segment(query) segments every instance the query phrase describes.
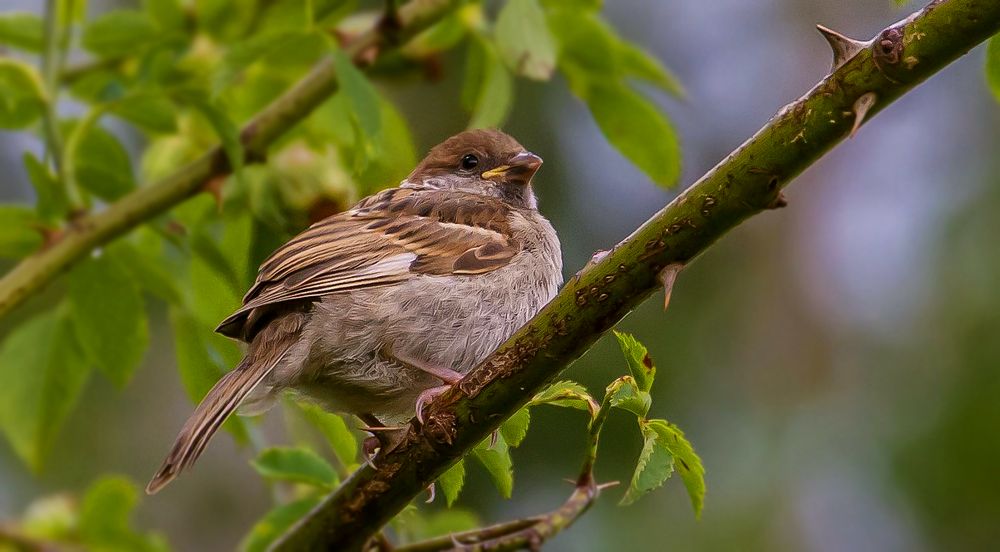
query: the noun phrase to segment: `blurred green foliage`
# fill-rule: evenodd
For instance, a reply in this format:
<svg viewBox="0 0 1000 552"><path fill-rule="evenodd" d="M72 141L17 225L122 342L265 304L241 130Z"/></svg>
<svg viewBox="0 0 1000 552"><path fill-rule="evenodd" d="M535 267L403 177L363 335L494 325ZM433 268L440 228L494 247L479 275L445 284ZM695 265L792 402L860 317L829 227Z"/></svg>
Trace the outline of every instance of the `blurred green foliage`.
<svg viewBox="0 0 1000 552"><path fill-rule="evenodd" d="M167 178L220 142L234 174L207 184L205 192L89 255L58 280L53 306L0 333L0 430L23 461L38 472L91 377L98 374L118 388L129 386L151 343L150 319L166 310L180 381L196 402L241 356L236 344L211 332L216 323L237 307L259 264L274 248L313 221L343 209L361 197L399 182L417 162L417 151L405 117L384 92L397 79L415 79L450 50L464 58L460 96L470 127L502 127L515 101L515 78L550 82L558 69L571 91L586 103L611 144L659 184L672 185L679 176L680 156L677 138L665 115L633 85L640 79L673 96L682 93L677 81L659 61L619 36L600 14L601 2L590 0L510 0L498 3L464 0L424 32L387 52L367 71L357 68L340 46L381 17L381 7L352 0L146 0L136 7L93 12L84 0L52 0L43 13L0 13L0 128L36 133L46 145L42 156L24 152L23 163L35 192L35 205L0 204L0 256L16 261L72 232L81 214L97 212L141 187ZM288 491L242 542L245 549L260 550L359 464L357 435L342 418L293 401L288 407L329 442L329 455L315 452L311 441L263 448L252 464L262 477ZM67 518L58 531L34 531L37 521L31 512L17 525L24 538L117 550L164 549L164 540L133 532L127 518L138 497L131 483L110 477L94 484L79 507L66 507L51 515ZM240 125L292 87L312 66L326 58L333 59L339 91L266 152L267 162L250 164L240 140ZM509 451L525 438L531 418L527 407L471 453L506 498L513 490L513 465ZM475 516L457 513L427 518L410 511L399 524L411 538L474 524ZM595 403L581 386L563 381L532 402L594 410ZM441 484L448 505L456 501L466 476L462 461L443 477ZM236 418L225 425L240 442L258 442L253 422ZM127 147L121 129L141 136L140 148Z"/></svg>

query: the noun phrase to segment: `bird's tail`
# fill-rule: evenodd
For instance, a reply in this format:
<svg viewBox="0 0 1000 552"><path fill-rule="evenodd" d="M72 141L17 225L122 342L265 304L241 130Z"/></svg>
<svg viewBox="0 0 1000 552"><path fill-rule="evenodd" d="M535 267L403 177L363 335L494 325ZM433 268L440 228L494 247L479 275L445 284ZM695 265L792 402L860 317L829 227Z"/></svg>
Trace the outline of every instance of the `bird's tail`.
<svg viewBox="0 0 1000 552"><path fill-rule="evenodd" d="M154 494L174 479L180 472L189 467L197 460L212 437L230 415L271 372L285 355L292 344L287 341L276 348L271 348L263 354L248 354L235 369L223 376L208 393L186 422L176 439L173 447L160 468L146 487L146 494Z"/></svg>

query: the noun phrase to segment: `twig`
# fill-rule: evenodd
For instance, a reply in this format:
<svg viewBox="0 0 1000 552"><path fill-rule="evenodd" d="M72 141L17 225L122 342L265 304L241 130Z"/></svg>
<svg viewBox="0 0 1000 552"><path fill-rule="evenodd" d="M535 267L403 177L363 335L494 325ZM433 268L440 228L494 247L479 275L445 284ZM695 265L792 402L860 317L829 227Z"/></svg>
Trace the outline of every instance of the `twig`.
<svg viewBox="0 0 1000 552"><path fill-rule="evenodd" d="M86 257L90 251L122 235L200 192L208 181L228 175L232 171L223 149L217 146L158 182L138 188L99 213L80 217L73 226L47 247L23 260L0 280L0 318L40 290L71 265ZM332 61L322 61L305 77L251 119L242 130L241 139L247 154L247 163L260 162L270 145L304 118L338 89ZM411 0L398 9L399 27L397 40L401 42L425 29L458 4L460 0ZM345 46L345 51L360 65L371 59L372 52L379 54L383 41L382 29L375 25Z"/></svg>
<svg viewBox="0 0 1000 552"><path fill-rule="evenodd" d="M881 32L871 46L850 58L799 99L779 111L761 130L599 261L568 283L544 309L450 391L439 396L425 411L426 423L418 428L415 422L401 445L378 459L379 470L364 466L294 526L274 545L274 550L356 550L454 462L491 433L624 316L660 286L656 274L671 263L688 263L742 221L773 206L782 187L848 135L855 119L851 106L862 95L875 91L879 100L868 113L869 119L895 99L1000 30L1000 3L995 0L940 0Z"/></svg>

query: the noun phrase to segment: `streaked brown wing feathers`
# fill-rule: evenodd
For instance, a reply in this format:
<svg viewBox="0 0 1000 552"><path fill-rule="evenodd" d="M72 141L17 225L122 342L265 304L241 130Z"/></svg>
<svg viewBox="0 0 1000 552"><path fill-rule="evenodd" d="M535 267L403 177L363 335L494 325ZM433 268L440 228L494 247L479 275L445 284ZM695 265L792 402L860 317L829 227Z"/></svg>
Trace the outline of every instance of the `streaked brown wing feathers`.
<svg viewBox="0 0 1000 552"><path fill-rule="evenodd" d="M220 325L218 331L236 337L244 337L243 322L252 310L272 304L312 298L328 294L397 283L414 274L446 275L451 274L473 275L491 271L506 265L518 250L509 236L509 209L496 199L444 190L391 189L365 199L349 211L319 221L272 254L261 266L256 282L244 298L244 306Z"/></svg>

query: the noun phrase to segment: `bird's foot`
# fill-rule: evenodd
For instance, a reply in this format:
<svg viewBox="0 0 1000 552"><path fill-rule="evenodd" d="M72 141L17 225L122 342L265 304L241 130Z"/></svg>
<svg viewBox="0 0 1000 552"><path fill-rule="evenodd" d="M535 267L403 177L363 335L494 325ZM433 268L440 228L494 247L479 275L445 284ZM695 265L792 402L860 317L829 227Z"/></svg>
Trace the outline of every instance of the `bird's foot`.
<svg viewBox="0 0 1000 552"><path fill-rule="evenodd" d="M448 390L451 389L452 385L441 385L443 386L432 387L421 392L416 401L416 416L418 421L422 424L424 423L423 414L423 409L425 405L433 401L434 399Z"/></svg>

